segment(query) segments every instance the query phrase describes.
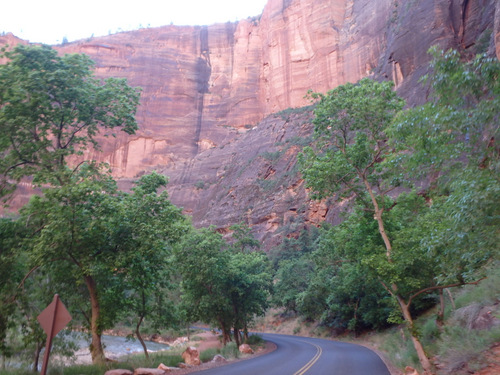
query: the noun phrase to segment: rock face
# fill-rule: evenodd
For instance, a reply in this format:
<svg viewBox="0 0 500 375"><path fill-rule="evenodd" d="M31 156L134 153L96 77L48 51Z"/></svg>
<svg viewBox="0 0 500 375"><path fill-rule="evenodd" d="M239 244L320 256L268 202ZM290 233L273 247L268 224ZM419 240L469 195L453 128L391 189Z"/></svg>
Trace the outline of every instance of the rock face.
<svg viewBox="0 0 500 375"><path fill-rule="evenodd" d="M141 129L135 137L121 137L107 143L101 158L111 163L117 177L133 178L146 169L164 165L173 170L185 169L193 158L201 152L233 140L236 134L254 125L268 115L292 107L300 107L309 103L304 97L308 90L324 92L346 82L353 82L373 73L393 79L403 94L411 99L417 96L416 80L426 71L427 49L435 43L445 48L464 48L472 51L489 49L493 52L499 49L499 4L493 0L456 1L440 0L377 0L269 0L260 18L248 19L235 23L190 27L167 26L140 30L84 40L55 47L62 53L78 52L87 54L96 61L96 73L102 77L118 76L127 78L130 84L142 88L141 105L137 116Z"/></svg>
<svg viewBox="0 0 500 375"><path fill-rule="evenodd" d="M310 134L311 127L271 115L287 109L310 104L304 97L308 90L324 92L346 82L354 82L366 76L394 80L399 93L411 103L419 103L427 94L416 81L428 71L428 48L436 43L443 49L454 47L470 54L485 52L500 57L500 2L493 0L269 0L261 16L234 23L187 27L169 26L126 32L55 46L62 53L87 53L96 63L96 74L100 77L126 77L130 84L142 88L141 103L137 115L140 130L134 135L103 139L101 153L90 152L87 156L108 162L125 189L136 177L152 169L160 170L170 178L169 190L173 202L192 214L196 225L215 224L221 231L238 221L247 221L264 238L298 214L310 223L334 216L326 203L310 203L300 180L290 178L299 141ZM22 42L11 35L0 36L0 44ZM270 181L286 174L278 190ZM275 146L288 138L294 147ZM280 151L279 160L269 160L271 153ZM257 188L267 189L265 201ZM249 176L248 165L256 176Z"/></svg>

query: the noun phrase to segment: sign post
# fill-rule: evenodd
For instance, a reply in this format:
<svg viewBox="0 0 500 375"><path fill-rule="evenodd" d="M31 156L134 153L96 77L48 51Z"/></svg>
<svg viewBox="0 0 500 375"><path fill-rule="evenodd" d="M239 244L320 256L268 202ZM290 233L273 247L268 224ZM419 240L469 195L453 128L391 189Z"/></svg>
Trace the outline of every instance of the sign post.
<svg viewBox="0 0 500 375"><path fill-rule="evenodd" d="M46 375L47 368L53 337L57 335L71 320L71 316L57 294L55 294L52 302L39 315L37 319L47 335L45 351L41 373L41 375Z"/></svg>

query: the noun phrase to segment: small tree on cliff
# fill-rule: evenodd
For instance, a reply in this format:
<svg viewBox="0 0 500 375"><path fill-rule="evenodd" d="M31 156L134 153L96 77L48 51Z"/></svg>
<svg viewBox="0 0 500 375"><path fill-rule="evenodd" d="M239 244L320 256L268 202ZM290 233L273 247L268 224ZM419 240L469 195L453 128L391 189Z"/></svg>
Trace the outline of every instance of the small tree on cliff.
<svg viewBox="0 0 500 375"><path fill-rule="evenodd" d="M15 189L15 183L25 176L33 176L33 181L38 184L47 183L59 185L65 183L69 177L64 173L68 156L77 154L81 155L88 145L98 148L96 137L101 129L111 129L118 128L129 134L133 134L137 128L135 114L139 99L139 93L135 88L129 87L124 79L109 78L103 82L93 78L93 63L86 55L76 54L60 56L50 46L28 46L18 45L13 50L5 52L0 56L8 59L7 63L0 67L0 197L7 195Z"/></svg>

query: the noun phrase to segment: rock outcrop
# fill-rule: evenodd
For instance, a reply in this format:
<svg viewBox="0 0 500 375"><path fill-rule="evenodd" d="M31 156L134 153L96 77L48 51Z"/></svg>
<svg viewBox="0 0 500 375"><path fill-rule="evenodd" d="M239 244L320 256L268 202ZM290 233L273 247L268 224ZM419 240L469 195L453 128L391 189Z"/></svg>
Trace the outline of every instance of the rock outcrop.
<svg viewBox="0 0 500 375"><path fill-rule="evenodd" d="M326 203L310 203L300 180L291 178L297 147L276 146L291 133L290 142L301 143L294 137L307 138L311 128L300 124L298 129L290 129L298 123L267 116L291 108L302 107L310 103L304 96L308 90L324 92L346 82L354 82L366 76L394 80L399 93L413 104L425 99L427 92L416 82L428 69L428 48L436 44L445 49L452 47L469 54L484 52L500 57L500 2L493 0L269 0L261 16L230 23L205 26L168 26L144 29L82 40L54 47L62 53L87 53L96 63L96 74L100 77L126 77L129 83L142 89L141 102L137 115L139 130L136 135L102 139L102 153L91 152L86 156L108 162L124 188L130 187L131 180L152 169L160 170L170 178L169 190L173 202L192 215L196 225L215 224L221 231L238 221L246 221L264 238L298 215L311 224L334 215ZM8 34L0 37L0 44L23 42ZM280 160L266 160L272 155L266 153L280 152ZM245 171L250 164L254 168L252 177ZM265 182L286 175L282 182ZM265 198L258 192L266 189ZM14 206L19 206L22 200L18 199Z"/></svg>

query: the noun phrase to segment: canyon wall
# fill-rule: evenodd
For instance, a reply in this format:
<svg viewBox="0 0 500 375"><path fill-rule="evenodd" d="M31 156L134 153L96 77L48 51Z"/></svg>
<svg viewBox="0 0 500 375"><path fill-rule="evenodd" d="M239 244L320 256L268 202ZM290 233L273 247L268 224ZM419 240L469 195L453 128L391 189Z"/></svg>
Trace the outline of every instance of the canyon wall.
<svg viewBox="0 0 500 375"><path fill-rule="evenodd" d="M230 23L205 26L167 26L141 29L54 46L61 53L86 53L96 62L96 74L100 77L126 77L130 85L142 88L141 102L137 115L139 130L136 135L102 139L102 153L89 152L87 156L108 162L125 189L138 176L154 168L169 176L171 200L193 215L194 222L199 225L215 224L221 229L242 220L260 228L261 236L284 223L284 217L297 214L303 206L303 215L310 223L327 218L330 210L325 203L309 203L300 178L285 179L273 190L262 194L265 183L285 174L294 168L293 157L299 148L289 146L306 135L308 119L271 116L281 111L309 104L306 91L325 92L343 83L354 82L366 76L393 80L399 93L411 103L423 102L428 92L417 81L428 70L428 47L437 44L443 48L457 48L466 54L484 52L500 57L500 2L493 0L269 0L261 16ZM264 157L270 152L279 153L287 162L271 162ZM10 35L0 36L0 44L23 42ZM245 170L249 165L253 170L252 178Z"/></svg>
<svg viewBox="0 0 500 375"><path fill-rule="evenodd" d="M168 165L172 170L185 169L191 159L202 151L226 143L268 115L288 108L304 106L309 102L304 97L308 90L324 92L346 82L353 82L372 74L394 80L401 93L410 99L419 97L417 79L426 72L427 50L431 45L469 49L483 39L485 50L498 43L498 8L498 3L491 0L418 0L269 0L261 16L234 23L189 27L167 26L120 33L76 42L56 47L62 53L78 52L87 54L96 61L96 73L101 77L117 76L127 78L130 84L142 88L141 104L137 117L141 128L136 137L121 137L104 147L104 157L113 167L117 177L133 178L145 169Z"/></svg>

